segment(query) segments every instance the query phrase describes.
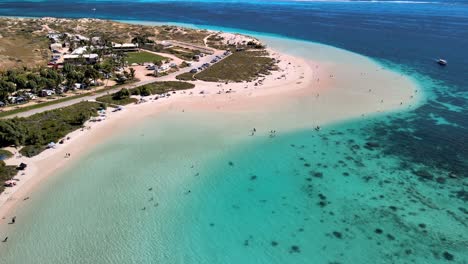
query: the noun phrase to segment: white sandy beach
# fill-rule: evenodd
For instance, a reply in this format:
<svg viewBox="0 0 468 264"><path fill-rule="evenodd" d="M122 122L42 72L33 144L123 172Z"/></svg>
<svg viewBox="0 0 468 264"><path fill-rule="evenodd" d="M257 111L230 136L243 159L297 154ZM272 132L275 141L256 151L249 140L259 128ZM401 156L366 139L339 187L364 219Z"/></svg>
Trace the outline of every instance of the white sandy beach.
<svg viewBox="0 0 468 264"><path fill-rule="evenodd" d="M147 97L145 103L126 106L123 111L113 112L108 108L106 120L99 122L89 122L85 125L90 129L74 131L69 135L70 139L53 149L49 149L34 158L16 157L6 160L7 164L18 164L23 162L29 165L22 176L20 172L16 178L21 179L16 186L5 190L0 196L0 218L11 217L23 202L28 202L24 198L34 199L34 189L42 184L47 178L73 163L78 161L80 156L85 155L90 149L123 131L163 112L172 111L182 113L195 113L202 118L207 118L214 122L218 120L228 120L229 127L224 130L227 136L246 135L248 127L266 131L274 129L282 133L296 130L312 128L347 119L356 118L384 112L408 108L417 103L419 96L416 85L408 78L397 73L382 69L380 65L358 55L348 55L357 60L344 60L340 62L335 58L327 60L322 54L316 61L311 61L273 51L274 57L280 60L280 70L262 79L262 82L223 84L197 81L194 89L176 93L167 98L152 100L153 96ZM334 52L339 55L345 51L328 48L327 52ZM71 153L71 158L65 158L65 153ZM164 77L160 80L170 80Z"/></svg>

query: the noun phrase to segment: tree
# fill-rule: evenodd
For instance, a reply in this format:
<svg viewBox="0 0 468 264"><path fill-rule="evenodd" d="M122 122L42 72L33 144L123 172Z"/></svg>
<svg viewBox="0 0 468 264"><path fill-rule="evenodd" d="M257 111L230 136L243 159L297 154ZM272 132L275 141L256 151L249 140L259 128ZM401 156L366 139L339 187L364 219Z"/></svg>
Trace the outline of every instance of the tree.
<svg viewBox="0 0 468 264"><path fill-rule="evenodd" d="M9 96L9 93L6 91L1 91L0 89L0 101L4 103L8 103L7 102Z"/></svg>
<svg viewBox="0 0 468 264"><path fill-rule="evenodd" d="M5 120L0 120L0 147L4 147L12 145L22 145L24 142L26 135L26 129L20 125L16 122L16 119L3 119Z"/></svg>
<svg viewBox="0 0 468 264"><path fill-rule="evenodd" d="M27 88L28 81L26 77L23 75L18 75L16 79L17 90L18 89L23 89Z"/></svg>
<svg viewBox="0 0 468 264"><path fill-rule="evenodd" d="M135 77L135 69L133 68L129 68L129 75L130 79L134 79Z"/></svg>
<svg viewBox="0 0 468 264"><path fill-rule="evenodd" d="M141 96L148 96L152 94L151 91L151 90L148 86L144 85L146 86L143 86L138 89L140 93Z"/></svg>
<svg viewBox="0 0 468 264"><path fill-rule="evenodd" d="M5 91L11 93L16 91L16 85L13 83L8 81L0 80L0 91Z"/></svg>
<svg viewBox="0 0 468 264"><path fill-rule="evenodd" d="M32 80L28 81L27 86L27 87L29 90L30 88L33 93L37 93L38 89L39 88L37 83L35 82L37 81Z"/></svg>
<svg viewBox="0 0 468 264"><path fill-rule="evenodd" d="M99 71L95 69L95 68L91 66L87 66L84 73L85 80L93 79L91 80L93 80L95 84L97 84L97 80L100 76L100 75Z"/></svg>
<svg viewBox="0 0 468 264"><path fill-rule="evenodd" d="M131 95L129 90L125 88L122 89L113 95L113 99L116 100L120 100L130 97L130 95Z"/></svg>

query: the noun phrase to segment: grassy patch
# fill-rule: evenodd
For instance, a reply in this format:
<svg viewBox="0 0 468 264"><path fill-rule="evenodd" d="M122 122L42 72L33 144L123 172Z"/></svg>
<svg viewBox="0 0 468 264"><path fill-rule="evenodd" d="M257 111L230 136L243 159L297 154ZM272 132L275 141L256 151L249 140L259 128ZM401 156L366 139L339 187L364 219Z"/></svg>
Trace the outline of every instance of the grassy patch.
<svg viewBox="0 0 468 264"><path fill-rule="evenodd" d="M109 94L111 95L107 95L96 98L96 102L97 101L113 105L126 105L137 102L138 100L134 98L129 97L125 98L117 99L113 97L113 94Z"/></svg>
<svg viewBox="0 0 468 264"><path fill-rule="evenodd" d="M154 44L148 44L143 46L144 49L151 50L151 51L165 53L173 55L183 60L192 60L195 55L199 55L201 52L197 50L193 50L185 48L179 47L164 48L162 45Z"/></svg>
<svg viewBox="0 0 468 264"><path fill-rule="evenodd" d="M64 137L69 133L83 126L84 122L97 115L97 110L102 106L98 103L92 102L82 102L66 107L40 113L24 118L17 118L0 120L0 147L10 146L8 145L27 146L23 153L27 150L30 155L36 155L41 152L48 143L55 142Z"/></svg>
<svg viewBox="0 0 468 264"><path fill-rule="evenodd" d="M161 94L166 93L171 91L184 90L191 89L195 87L195 85L190 83L185 82L173 81L166 81L164 82L156 82L145 85L138 88L146 87L150 89L152 94Z"/></svg>
<svg viewBox="0 0 468 264"><path fill-rule="evenodd" d="M10 151L2 149L0 149L0 160L8 159L9 158L13 156L13 152L12 154Z"/></svg>
<svg viewBox="0 0 468 264"><path fill-rule="evenodd" d="M267 52L263 50L256 50L254 51L248 50L233 53L233 54L203 71L195 75L195 78L200 80L212 82L224 82L229 81L234 82L251 81L256 79L261 75L267 75L270 71L275 69L275 64L274 59L267 57Z"/></svg>
<svg viewBox="0 0 468 264"><path fill-rule="evenodd" d="M187 73L183 73L176 76L176 79L183 81L195 81L196 79L194 78L194 74L189 72L185 72Z"/></svg>
<svg viewBox="0 0 468 264"><path fill-rule="evenodd" d="M160 61L167 60L168 58L155 54L143 51L139 51L141 52L133 52L127 53L128 58L127 56L126 60L129 64L136 63L141 64L147 62L152 63Z"/></svg>

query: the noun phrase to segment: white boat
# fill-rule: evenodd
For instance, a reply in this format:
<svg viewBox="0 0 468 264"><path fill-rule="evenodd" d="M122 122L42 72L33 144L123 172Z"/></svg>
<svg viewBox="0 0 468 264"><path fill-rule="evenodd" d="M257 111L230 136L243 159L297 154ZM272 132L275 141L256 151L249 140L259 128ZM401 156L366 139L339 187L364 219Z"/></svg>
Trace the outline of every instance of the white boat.
<svg viewBox="0 0 468 264"><path fill-rule="evenodd" d="M447 65L447 61L443 59L438 59L437 62L438 64L443 66Z"/></svg>

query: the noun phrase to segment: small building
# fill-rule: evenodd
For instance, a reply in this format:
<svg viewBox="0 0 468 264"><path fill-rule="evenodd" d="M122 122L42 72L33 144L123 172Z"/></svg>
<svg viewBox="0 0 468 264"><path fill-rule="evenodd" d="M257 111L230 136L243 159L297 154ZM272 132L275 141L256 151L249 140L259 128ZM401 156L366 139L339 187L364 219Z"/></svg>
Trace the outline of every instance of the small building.
<svg viewBox="0 0 468 264"><path fill-rule="evenodd" d="M73 55L80 55L86 53L86 52L88 48L87 46L85 46L77 48L70 53Z"/></svg>
<svg viewBox="0 0 468 264"><path fill-rule="evenodd" d="M52 51L56 50L60 50L62 48L62 44L58 43L52 43L51 45L50 43L50 48Z"/></svg>
<svg viewBox="0 0 468 264"><path fill-rule="evenodd" d="M49 33L47 36L52 43L56 43L59 42L62 35L58 33Z"/></svg>
<svg viewBox="0 0 468 264"><path fill-rule="evenodd" d="M97 36L91 38L91 42L93 45L97 45L101 44L101 38Z"/></svg>
<svg viewBox="0 0 468 264"><path fill-rule="evenodd" d="M112 45L113 51L131 52L135 52L139 51L139 48L138 43L126 43L122 44L114 43Z"/></svg>
<svg viewBox="0 0 468 264"><path fill-rule="evenodd" d="M77 41L87 41L91 40L89 38L79 34L75 34L74 36L74 40Z"/></svg>
<svg viewBox="0 0 468 264"><path fill-rule="evenodd" d="M64 63L76 64L80 64L83 62L85 62L87 64L94 64L98 62L99 61L99 57L98 54L84 54L78 55L74 54L70 54L68 55L64 55L63 60L64 58Z"/></svg>
<svg viewBox="0 0 468 264"><path fill-rule="evenodd" d="M173 44L171 42L167 41L161 41L160 44L161 46L162 44L163 48L169 48L173 46Z"/></svg>

